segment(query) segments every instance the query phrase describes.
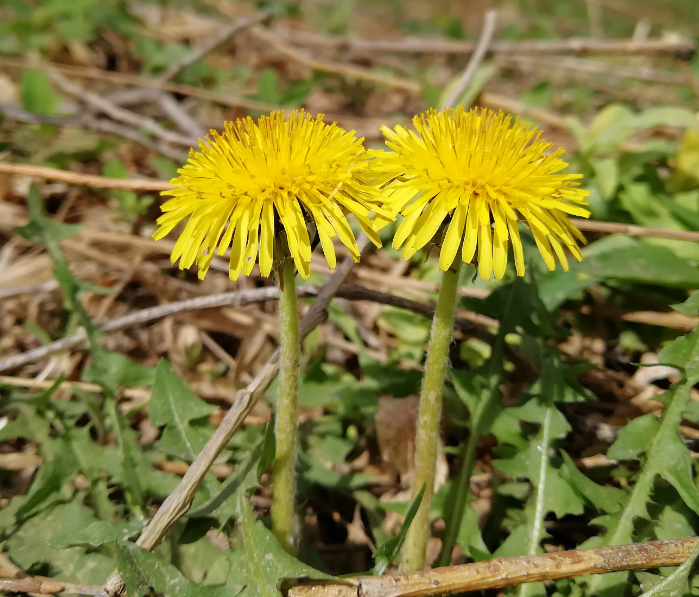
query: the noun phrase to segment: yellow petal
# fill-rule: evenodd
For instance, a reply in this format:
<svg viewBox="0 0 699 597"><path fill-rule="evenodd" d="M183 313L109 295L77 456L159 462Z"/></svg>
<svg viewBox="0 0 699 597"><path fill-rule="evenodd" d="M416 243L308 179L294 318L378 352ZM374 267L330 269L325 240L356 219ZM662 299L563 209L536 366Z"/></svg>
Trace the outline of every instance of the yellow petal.
<svg viewBox="0 0 699 597"><path fill-rule="evenodd" d="M263 277L268 277L271 272L273 264L274 240L274 208L272 202L268 201L263 202L261 225L261 239L259 255L259 262L260 272Z"/></svg>
<svg viewBox="0 0 699 597"><path fill-rule="evenodd" d="M248 246L244 256L243 263L242 272L244 276L249 276L255 264L258 248L258 239L259 229L257 226L249 230Z"/></svg>
<svg viewBox="0 0 699 597"><path fill-rule="evenodd" d="M332 239L335 235L334 231L331 226L322 213L321 210L311 204L307 204L308 208L312 212L316 227L320 240L322 248L330 269L333 270L336 268L336 255Z"/></svg>
<svg viewBox="0 0 699 597"><path fill-rule="evenodd" d="M323 212L326 217L336 232L340 240L348 249L355 262L360 258L360 253L353 233L347 221L345 216L336 204L332 203L333 204L323 205Z"/></svg>
<svg viewBox="0 0 699 597"><path fill-rule="evenodd" d="M477 199L475 195L470 198L468 215L467 219L465 236L463 244L462 255L464 263L471 263L475 254L478 243L478 227Z"/></svg>
<svg viewBox="0 0 699 597"><path fill-rule="evenodd" d="M299 252L304 261L310 262L312 258L312 253L310 240L306 224L303 213L297 200L295 199L288 202L288 213L290 213L291 218L295 219L295 225L296 235L298 240Z"/></svg>
<svg viewBox="0 0 699 597"><path fill-rule="evenodd" d="M229 275L231 280L236 280L241 272L244 257L247 246L248 234L248 226L250 215L249 209L246 209L242 214L240 219L237 223L231 249L231 253L229 267Z"/></svg>
<svg viewBox="0 0 699 597"><path fill-rule="evenodd" d="M564 251L557 239L550 234L547 238L553 248L556 255L558 259L561 264L564 271L569 271L569 267L567 259Z"/></svg>
<svg viewBox="0 0 699 597"><path fill-rule="evenodd" d="M548 238L537 229L533 227L532 231L535 241L545 263L550 271L555 271L555 259L549 243Z"/></svg>
<svg viewBox="0 0 699 597"><path fill-rule="evenodd" d="M399 225L394 236L392 245L394 249L398 250L407 238L412 233L416 223L420 216L420 212L416 211L405 217Z"/></svg>
<svg viewBox="0 0 699 597"><path fill-rule="evenodd" d="M525 275L525 268L522 244L521 241L517 224L518 223L508 220L508 226L512 243L513 250L515 261L516 274L521 277Z"/></svg>
<svg viewBox="0 0 699 597"><path fill-rule="evenodd" d="M479 274L482 280L486 280L490 279L493 269L493 249L491 239L491 230L490 223L487 225L481 225L479 228L478 255L478 264Z"/></svg>
<svg viewBox="0 0 699 597"><path fill-rule="evenodd" d="M468 212L468 202L464 202L463 204L459 204L453 215L446 234L440 253L440 269L445 272L453 263L462 240Z"/></svg>
<svg viewBox="0 0 699 597"><path fill-rule="evenodd" d="M495 225L495 232L493 242L493 268L496 279L502 279L505 273L507 264L508 238L508 231L507 226L504 220L504 215L496 204L493 214Z"/></svg>

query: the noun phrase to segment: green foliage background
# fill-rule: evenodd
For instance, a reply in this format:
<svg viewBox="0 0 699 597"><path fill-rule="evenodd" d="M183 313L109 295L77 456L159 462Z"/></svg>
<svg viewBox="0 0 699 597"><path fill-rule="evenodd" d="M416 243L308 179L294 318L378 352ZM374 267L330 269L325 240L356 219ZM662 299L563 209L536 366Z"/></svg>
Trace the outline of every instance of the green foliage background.
<svg viewBox="0 0 699 597"><path fill-rule="evenodd" d="M608 465L581 471L575 460L588 455L580 429L572 425L581 403L605 403L584 380L593 365L563 353L559 347L569 336L599 333L595 308L627 312L647 309L699 316L699 245L686 241L611 235L593 241L570 272L546 272L531 238L524 236L530 276L517 281L511 268L502 282L473 282L475 287L493 291L487 299L462 298L460 307L501 322L493 347L466 337L455 340L447 389L447 440L452 474L433 502L433 519L461 520L448 528L468 560L541 553L545 546L590 547L694 536L699 525L699 494L693 448L677 429L699 423L693 388L699 380L699 333L614 320L603 323L606 343L632 366L645 352L659 352L659 363L676 368L677 379L662 396L663 415L646 414L629 420L606 450ZM46 213L44 197L34 188L27 196L31 222L15 231L50 254L62 297L59 329L33 331L41 342L63 337L81 326L87 330L90 360L80 380L100 385L102 395L76 390L70 400L55 399L61 380L38 395L9 386L0 388L6 424L0 431L0 442L15 449L33 443L43 461L25 495L3 494L0 525L3 553L26 572L87 584L101 584L117 566L131 595L278 595L285 582L301 577L324 579L334 573L311 542L303 547L303 563L286 555L250 507L272 458L271 427L248 426L232 439L217 463L233 465L233 474L222 482L209 472L189 511L152 555L132 545L157 505L175 488L180 478L158 466L169 459L191 463L215 428L208 419L214 408L195 395L165 359L154 368L102 347L97 329L81 305L86 293L111 293L72 274L60 243L78 232L80 225L59 223ZM699 233L699 103L688 87L669 91L667 103L627 102L574 82L563 89L544 79L518 90L527 105L564 112L576 147L570 168L584 173L594 219ZM313 335L306 344L300 406L323 408L323 415L303 424L298 472L303 504L324 502L331 511L359 512L376 549L374 573L383 573L397 557L402 535L390 536L382 525L388 513L408 510L411 504L379 502L370 472L345 470L360 445L375 441L374 417L379 396L405 397L419 394L420 372L430 322L415 314L385 306L376 322L380 332L395 339L387 364L374 361L348 311L333 303L329 318L357 348L357 365L351 370L326 363ZM0 54L53 57L72 44L97 44L105 28L126 40L131 62L140 74L153 76L191 49L185 44L161 42L142 35L142 22L122 0L50 0L32 3L6 0L0 8ZM354 110L365 108L369 90L322 74L293 80L271 67L255 72L242 66L226 73L201 59L178 75L177 81L287 106L301 106L315 89L349 95ZM54 125L20 125L3 137L0 147L25 161L67 169L73 163L99 162L104 176L126 177L128 172L112 151L121 143L81 131L61 136ZM561 596L698 593L690 573L692 561L677 570L604 575L544 584L530 583L512 590L525 597L547 593ZM535 17L506 25L501 37L512 40L586 35L585 2L535 0L501 4L501 9L534 11ZM366 3L345 1L312 8L304 2L267 2L277 16L304 18L326 33L346 34ZM474 35L441 4L430 19L413 19L410 3L380 2L379 9L392 11L401 33L471 39ZM487 458L493 464L491 509L485 524L471 505L476 496L457 491L458 462L481 459L488 441L495 444ZM23 110L41 115L62 115L62 100L42 70L24 69L17 78ZM649 16L660 14L682 33L698 35L699 5L695 0L663 0L648 5ZM107 194L120 208L113 215L137 227L152 220L154 197L116 190ZM423 84L425 105L438 98L440 90L430 82L436 66L424 60L407 65L408 74ZM605 21L608 36L630 36L640 2ZM409 276L429 283L440 280L436 262L421 253L411 263ZM152 390L148 404L123 412L118 399L121 390L142 385ZM159 440L145 447L139 445L135 422L145 407ZM170 178L178 165L164 157L149 157L148 173ZM528 377L515 370L512 350L532 365ZM512 400L504 396L502 388L516 382L524 387ZM473 267L462 273L462 286L472 285ZM228 543L211 541L212 530L221 531ZM185 7L211 14L211 7L194 3ZM483 69L479 85L487 85L493 74ZM699 74L696 57L687 66ZM274 405L274 385L265 398Z"/></svg>

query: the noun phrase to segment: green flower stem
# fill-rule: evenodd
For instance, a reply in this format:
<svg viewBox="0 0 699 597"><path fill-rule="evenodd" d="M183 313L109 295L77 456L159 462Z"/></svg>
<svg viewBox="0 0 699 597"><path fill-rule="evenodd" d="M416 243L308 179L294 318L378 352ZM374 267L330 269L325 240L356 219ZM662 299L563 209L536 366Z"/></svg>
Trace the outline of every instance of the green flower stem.
<svg viewBox="0 0 699 597"><path fill-rule="evenodd" d="M424 372L417 426L415 456L415 475L413 485L413 500L424 484L425 492L420 507L407 534L402 569L407 572L423 570L427 544L430 534L430 522L429 518L434 484L436 461L439 442L439 429L441 413L443 387L448 364L449 347L451 342L461 260L458 256L453 265L443 275L431 332Z"/></svg>
<svg viewBox="0 0 699 597"><path fill-rule="evenodd" d="M297 419L296 415L299 378L299 362L300 348L296 289L295 282L296 267L292 259L287 259L280 270L280 295L279 299L280 321L280 346L279 387L275 429L276 447L274 462L272 512L272 530L284 549L294 556L296 549L294 518L295 514L295 482Z"/></svg>

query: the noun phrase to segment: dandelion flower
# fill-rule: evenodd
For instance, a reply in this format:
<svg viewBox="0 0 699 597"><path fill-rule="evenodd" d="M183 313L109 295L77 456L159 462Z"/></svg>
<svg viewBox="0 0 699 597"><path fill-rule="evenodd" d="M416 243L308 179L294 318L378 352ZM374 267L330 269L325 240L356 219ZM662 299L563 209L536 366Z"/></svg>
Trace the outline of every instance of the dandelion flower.
<svg viewBox="0 0 699 597"><path fill-rule="evenodd" d="M180 269L188 268L196 262L200 279L204 278L217 248L220 256L231 246L229 274L234 281L240 274L249 275L259 255L259 268L263 276L269 276L274 263L284 257L275 248L275 242L283 238L301 276L308 279L314 238L317 234L331 270L336 267L336 255L332 240L336 235L356 262L361 254L346 216L350 213L354 214L363 230L378 247L381 243L375 225L369 217L372 210L387 215L380 207L381 192L371 184L370 159L360 139L333 124L324 124L322 114L315 119L302 111L289 114L279 111L254 121L249 117L234 123L226 122L223 134L212 130L209 137L199 143L200 151L190 150L188 162L171 182L175 188L161 193L174 197L163 204L155 239L163 238L185 218L189 219L172 252L172 262L179 260Z"/></svg>
<svg viewBox="0 0 699 597"><path fill-rule="evenodd" d="M403 257L407 259L430 242L441 245L440 268L445 271L451 266L461 245L463 262L470 263L476 255L480 277L488 280L493 272L496 278L501 279L506 271L508 243L512 242L517 275L523 276L525 269L522 246L517 223L522 219L529 227L544 261L551 271L555 268L555 255L567 272L568 264L563 244L579 262L582 257L577 241L585 242L583 235L568 219L568 214L589 217L589 212L585 209L587 192L578 188L580 175L563 172L568 164L561 159L562 149L548 153L554 144L541 140L541 131L517 119L485 109L466 111L461 107L439 112L432 110L413 119L416 133L397 125L393 131L383 126L386 144L395 151L382 153L374 170L386 186L387 198L386 208L394 214L402 213L404 217L396 232L393 243L394 249L403 246ZM380 217L384 225L391 219Z"/></svg>

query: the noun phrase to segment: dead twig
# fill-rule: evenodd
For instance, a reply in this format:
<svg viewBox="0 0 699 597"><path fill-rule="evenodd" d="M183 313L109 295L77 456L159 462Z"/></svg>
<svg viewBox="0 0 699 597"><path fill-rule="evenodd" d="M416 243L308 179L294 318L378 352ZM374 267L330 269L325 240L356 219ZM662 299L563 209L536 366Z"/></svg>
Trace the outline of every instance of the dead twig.
<svg viewBox="0 0 699 597"><path fill-rule="evenodd" d="M4 579L13 578L13 579L22 578L26 578L28 575L20 568L13 563L4 553L0 553L0 577Z"/></svg>
<svg viewBox="0 0 699 597"><path fill-rule="evenodd" d="M56 381L47 379L41 380L34 378L26 378L0 375L0 385L24 388L32 390L44 391L52 387ZM87 392L99 394L103 392L103 387L89 382L69 381L62 381L57 390L62 390L71 391L76 388ZM123 396L128 398L141 399L144 395L148 396L148 391L144 388L125 388L122 392Z"/></svg>
<svg viewBox="0 0 699 597"><path fill-rule="evenodd" d="M203 330L199 330L199 336L204 346L208 349L222 362L228 367L229 371L235 371L237 367L237 361L207 333Z"/></svg>
<svg viewBox="0 0 699 597"><path fill-rule="evenodd" d="M171 189L172 185L168 181L160 180L140 180L118 179L46 167L37 166L26 164L17 164L0 162L0 173L34 177L64 182L70 184L99 188L119 190L142 191L161 191Z"/></svg>
<svg viewBox="0 0 699 597"><path fill-rule="evenodd" d="M687 84L687 75L680 73L665 71L659 71L655 69L643 67L635 67L617 66L598 61L587 60L574 57L539 57L527 55L514 55L503 57L505 61L534 66L549 70L554 69L563 69L592 74L599 74L613 77L634 79L638 80L683 86Z"/></svg>
<svg viewBox="0 0 699 597"><path fill-rule="evenodd" d="M228 106L257 110L265 112L281 109L279 105L256 101L229 95L220 94L212 91L192 86L167 82L130 74L93 68L47 62L37 64L28 60L8 57L0 57L0 65L7 67L22 68L35 68L45 71L50 69L68 75L91 79L108 81L120 85L132 85L140 87L154 88L207 100Z"/></svg>
<svg viewBox="0 0 699 597"><path fill-rule="evenodd" d="M171 65L156 77L161 81L166 81L174 77L188 66L199 60L225 42L230 40L233 36L251 26L261 22L271 17L271 11L264 10L237 19L229 24L223 26L216 32L189 53Z"/></svg>
<svg viewBox="0 0 699 597"><path fill-rule="evenodd" d="M43 461L42 457L36 454L17 452L13 452L9 453L0 453L0 470L13 471L20 471L29 468L35 468L41 465Z"/></svg>
<svg viewBox="0 0 699 597"><path fill-rule="evenodd" d="M278 299L278 289L272 285L268 287L257 288L191 298L141 310L121 317L106 321L99 326L99 331L103 333L112 332L184 312L223 307L240 307L265 301ZM433 315L434 310L431 306L397 296L354 285L347 285L338 288L335 292L338 296L352 300L370 301L406 309L428 317ZM86 334L82 328L72 335L23 353L0 359L0 371L5 371L26 365L58 352L83 345L86 340ZM464 318L457 318L457 328L466 333L475 333L479 331L488 334L482 327ZM298 286L298 297L316 296L320 298L323 287L315 286Z"/></svg>
<svg viewBox="0 0 699 597"><path fill-rule="evenodd" d="M150 150L163 155L177 162L182 162L186 160L186 153L168 146L162 143L149 139L133 129L111 120L95 118L87 116L77 117L48 116L27 112L12 104L0 104L0 111L8 118L21 122L48 124L53 124L61 126L74 126L118 136L137 143Z"/></svg>
<svg viewBox="0 0 699 597"><path fill-rule="evenodd" d="M95 585L83 585L71 583L56 579L36 577L25 577L27 578L9 579L0 579L0 592L5 593L21 593L53 595L60 594L67 594L93 596L98 594L100 587Z"/></svg>
<svg viewBox="0 0 699 597"><path fill-rule="evenodd" d="M475 73L485 56L491 43L495 30L497 19L497 11L493 10L488 10L484 17L484 21L480 37L469 62L446 99L445 104L449 108L454 107L462 95L468 87Z"/></svg>
<svg viewBox="0 0 699 597"><path fill-rule="evenodd" d="M689 38L683 37L675 39L654 38L643 41L628 39L604 40L598 39L577 39L511 42L507 41L494 42L489 49L490 53L510 55L533 54L559 54L563 53L621 55L678 54L693 52L697 45ZM351 52L429 54L445 54L468 55L475 51L477 43L430 38L410 37L386 38L344 38L327 36L301 31L275 29L274 33L296 45L307 46L314 46Z"/></svg>
<svg viewBox="0 0 699 597"><path fill-rule="evenodd" d="M67 79L56 70L49 69L47 73L50 79L65 92L93 107L117 121L140 128L167 142L187 147L196 146L198 139L190 137L186 137L163 127L152 119L137 113L118 106L98 94L94 93Z"/></svg>
<svg viewBox="0 0 699 597"><path fill-rule="evenodd" d="M570 127L562 117L547 111L527 105L520 101L509 97L494 93L488 92L481 92L476 101L476 103L493 109L520 115L537 121L542 124L555 128L568 131Z"/></svg>
<svg viewBox="0 0 699 597"><path fill-rule="evenodd" d="M699 317L693 316L689 316L676 312L641 311L627 312L620 310L602 306L592 307L586 304L580 311L580 312L618 320L657 326L680 330L686 332L693 330L699 323Z"/></svg>
<svg viewBox="0 0 699 597"><path fill-rule="evenodd" d="M4 247L0 251L0 275L7 266L12 258L13 253L15 249L16 242L14 239L4 245Z"/></svg>
<svg viewBox="0 0 699 597"><path fill-rule="evenodd" d="M160 106L165 114L183 131L194 138L198 139L203 138L207 135L208 131L193 117L185 110L181 103L176 100L171 94L158 90L149 90L155 93L156 101Z"/></svg>
<svg viewBox="0 0 699 597"><path fill-rule="evenodd" d="M117 106L125 106L143 103L154 103L159 105L165 115L171 119L182 131L196 138L204 137L208 131L196 119L192 117L172 95L160 89L139 87L128 87L100 96L106 100Z"/></svg>
<svg viewBox="0 0 699 597"><path fill-rule="evenodd" d="M571 222L582 231L607 233L608 234L620 234L628 236L641 237L650 237L680 240L685 240L695 242L699 242L699 232L679 230L667 230L620 223L604 222L575 218L571 218Z"/></svg>
<svg viewBox="0 0 699 597"><path fill-rule="evenodd" d="M439 568L394 576L368 576L346 579L344 584L302 584L288 589L289 597L403 597L434 597L472 591L494 589L526 583L621 571L648 569L682 564L691 554L699 539L691 538L671 541L658 541L594 549L580 550L530 556L499 558L471 564Z"/></svg>
<svg viewBox="0 0 699 597"><path fill-rule="evenodd" d="M295 48L283 42L272 32L260 26L255 26L248 29L254 36L290 59L309 67L314 70L370 82L405 91L413 95L419 95L422 91L421 85L411 80L382 75L361 67L348 64L336 63L320 60L307 56Z"/></svg>

